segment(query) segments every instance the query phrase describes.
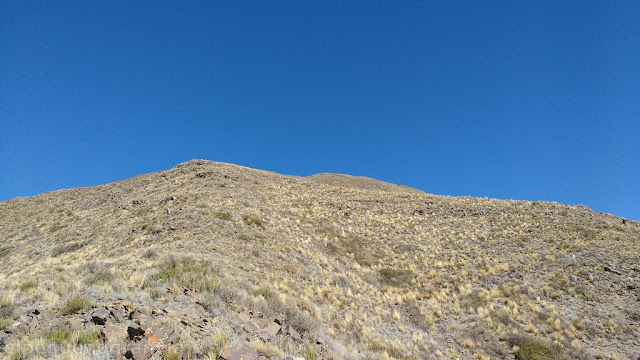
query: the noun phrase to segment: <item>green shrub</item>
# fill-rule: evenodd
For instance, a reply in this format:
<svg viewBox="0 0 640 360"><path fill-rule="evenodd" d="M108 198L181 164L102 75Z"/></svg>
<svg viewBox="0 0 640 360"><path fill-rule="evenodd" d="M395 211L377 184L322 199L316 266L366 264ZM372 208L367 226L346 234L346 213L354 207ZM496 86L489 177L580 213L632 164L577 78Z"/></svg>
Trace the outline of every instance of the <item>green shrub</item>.
<svg viewBox="0 0 640 360"><path fill-rule="evenodd" d="M52 256L55 257L59 256L63 254L79 250L83 247L88 244L88 241L85 241L81 242L74 242L69 244L59 245L54 248L51 253Z"/></svg>
<svg viewBox="0 0 640 360"><path fill-rule="evenodd" d="M246 215L243 218L243 222L244 220L245 224L250 226L252 225L256 225L260 227L261 227L264 225L264 221L259 218L252 216Z"/></svg>
<svg viewBox="0 0 640 360"><path fill-rule="evenodd" d="M519 349L515 352L515 360L543 360L564 359L560 353L559 350L544 342L528 337L512 337L509 342L512 346L517 345Z"/></svg>
<svg viewBox="0 0 640 360"><path fill-rule="evenodd" d="M195 261L190 258L186 258L178 259L174 257L169 257L158 266L158 273L154 275L153 280L171 282L183 287L200 292L215 290L218 280L218 274L219 270L202 262Z"/></svg>
<svg viewBox="0 0 640 360"><path fill-rule="evenodd" d="M6 359L11 360L26 360L31 356L33 351L32 347L28 346L21 342L16 342L18 343L13 343L8 346L6 350Z"/></svg>
<svg viewBox="0 0 640 360"><path fill-rule="evenodd" d="M111 283L115 278L115 274L103 263L92 262L86 264L82 266L80 270L90 274L85 278L85 283L91 285L91 284L106 283Z"/></svg>
<svg viewBox="0 0 640 360"><path fill-rule="evenodd" d="M41 336L45 341L59 345L63 343L68 341L71 336L71 332L65 327L57 327L52 329L51 329L42 333Z"/></svg>
<svg viewBox="0 0 640 360"><path fill-rule="evenodd" d="M37 287L38 283L36 280L30 280L23 282L20 286L20 291L24 292L28 291Z"/></svg>
<svg viewBox="0 0 640 360"><path fill-rule="evenodd" d="M388 268L378 270L378 274L381 282L384 284L393 286L400 287L407 285L414 277L414 273L409 270L401 270Z"/></svg>
<svg viewBox="0 0 640 360"><path fill-rule="evenodd" d="M216 218L227 221L231 221L233 218L232 214L225 212L214 212L213 215Z"/></svg>
<svg viewBox="0 0 640 360"><path fill-rule="evenodd" d="M3 331L9 327L13 325L14 319L11 317L1 317L0 320L0 331Z"/></svg>
<svg viewBox="0 0 640 360"><path fill-rule="evenodd" d="M92 331L82 331L77 334L76 343L76 345L85 345L89 346L94 345L98 343L98 333L97 329Z"/></svg>
<svg viewBox="0 0 640 360"><path fill-rule="evenodd" d="M476 309L480 307L484 306L488 304L488 299L476 291L474 291L466 296L463 301L464 306L470 309Z"/></svg>
<svg viewBox="0 0 640 360"><path fill-rule="evenodd" d="M90 309L92 305L92 300L86 296L76 295L67 300L64 306L59 310L65 315L69 315L73 314Z"/></svg>

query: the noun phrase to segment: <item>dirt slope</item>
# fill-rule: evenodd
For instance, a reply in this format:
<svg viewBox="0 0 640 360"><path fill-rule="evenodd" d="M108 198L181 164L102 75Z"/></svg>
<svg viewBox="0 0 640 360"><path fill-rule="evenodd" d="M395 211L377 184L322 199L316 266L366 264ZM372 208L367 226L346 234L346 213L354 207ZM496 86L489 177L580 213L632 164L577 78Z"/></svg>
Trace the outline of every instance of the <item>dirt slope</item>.
<svg viewBox="0 0 640 360"><path fill-rule="evenodd" d="M296 177L204 160L193 160L171 169L105 185L57 191L0 203L0 355L10 358L95 358L240 359L300 357L307 359L531 359L578 358L637 359L640 355L640 224L584 208L553 203L438 196L372 179L332 174Z"/></svg>

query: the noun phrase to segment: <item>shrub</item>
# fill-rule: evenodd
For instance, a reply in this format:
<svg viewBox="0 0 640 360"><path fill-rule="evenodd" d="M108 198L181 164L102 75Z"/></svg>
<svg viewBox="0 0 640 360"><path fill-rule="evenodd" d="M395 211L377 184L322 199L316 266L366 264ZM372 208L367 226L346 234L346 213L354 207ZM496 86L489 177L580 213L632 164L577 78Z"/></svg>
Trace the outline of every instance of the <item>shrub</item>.
<svg viewBox="0 0 640 360"><path fill-rule="evenodd" d="M463 303L467 308L472 309L476 309L480 307L485 306L488 304L489 300L477 291L474 291L467 295L465 299L464 298Z"/></svg>
<svg viewBox="0 0 640 360"><path fill-rule="evenodd" d="M301 354L303 357L304 358L310 360L314 360L318 359L318 354L314 347L308 344L307 344Z"/></svg>
<svg viewBox="0 0 640 360"><path fill-rule="evenodd" d="M143 258L148 259L154 259L157 257L157 253L155 250L151 249L147 249L142 255Z"/></svg>
<svg viewBox="0 0 640 360"><path fill-rule="evenodd" d="M87 345L89 346L97 344L98 340L98 333L97 329L92 331L81 331L76 334L76 338L75 341L76 345Z"/></svg>
<svg viewBox="0 0 640 360"><path fill-rule="evenodd" d="M114 280L115 276L114 274L105 264L101 263L91 262L92 263L87 263L81 267L81 271L82 270L90 274L85 278L85 284L108 283Z"/></svg>
<svg viewBox="0 0 640 360"><path fill-rule="evenodd" d="M10 343L6 350L6 359L11 360L25 360L29 358L32 354L33 348L22 342L18 342L16 343Z"/></svg>
<svg viewBox="0 0 640 360"><path fill-rule="evenodd" d="M204 263L195 261L190 258L186 258L178 259L171 256L159 265L158 273L152 279L158 281L164 281L176 283L180 286L201 292L206 291L214 291L217 285L219 269L215 268Z"/></svg>
<svg viewBox="0 0 640 360"><path fill-rule="evenodd" d="M64 306L59 310L65 315L69 315L74 314L78 312L90 309L92 305L92 300L86 296L76 295L67 300Z"/></svg>
<svg viewBox="0 0 640 360"><path fill-rule="evenodd" d="M54 257L60 256L60 255L71 252L76 251L88 244L88 240L83 242L74 242L69 244L59 245L54 248L51 252L51 255Z"/></svg>
<svg viewBox="0 0 640 360"><path fill-rule="evenodd" d="M413 271L405 270L401 270L389 268L386 268L378 270L378 274L381 282L384 284L399 287L407 285L414 277Z"/></svg>
<svg viewBox="0 0 640 360"><path fill-rule="evenodd" d="M9 327L13 325L14 319L11 317L0 317L0 331L3 331Z"/></svg>
<svg viewBox="0 0 640 360"><path fill-rule="evenodd" d="M510 339L509 343L518 347L518 349L515 353L515 360L536 360L559 359L563 359L558 349L553 347L549 344L529 337L524 337L518 336Z"/></svg>
<svg viewBox="0 0 640 360"><path fill-rule="evenodd" d="M252 345L258 354L271 358L281 358L285 356L283 350L272 344L268 344L263 342L253 342Z"/></svg>
<svg viewBox="0 0 640 360"><path fill-rule="evenodd" d="M228 338L226 334L222 332L217 332L212 338L210 342L204 343L200 352L200 358L209 359L218 359L220 355L227 346L228 342Z"/></svg>
<svg viewBox="0 0 640 360"><path fill-rule="evenodd" d="M71 332L65 327L55 327L57 328L50 329L42 333L41 336L44 340L50 343L54 343L58 345L68 341L71 336Z"/></svg>
<svg viewBox="0 0 640 360"><path fill-rule="evenodd" d="M225 212L214 212L213 215L215 218L227 221L231 221L233 218L232 214Z"/></svg>
<svg viewBox="0 0 640 360"><path fill-rule="evenodd" d="M20 286L20 291L24 292L28 291L37 287L38 283L36 280L30 280L23 282Z"/></svg>
<svg viewBox="0 0 640 360"><path fill-rule="evenodd" d="M385 352L393 358L396 359L408 359L403 353L403 351L392 344L384 341L380 339L377 339L370 342L368 348L375 352L381 353Z"/></svg>
<svg viewBox="0 0 640 360"><path fill-rule="evenodd" d="M243 218L243 222L244 220L245 224L250 226L252 225L256 225L260 227L261 227L264 225L264 221L259 218L252 216L246 215Z"/></svg>

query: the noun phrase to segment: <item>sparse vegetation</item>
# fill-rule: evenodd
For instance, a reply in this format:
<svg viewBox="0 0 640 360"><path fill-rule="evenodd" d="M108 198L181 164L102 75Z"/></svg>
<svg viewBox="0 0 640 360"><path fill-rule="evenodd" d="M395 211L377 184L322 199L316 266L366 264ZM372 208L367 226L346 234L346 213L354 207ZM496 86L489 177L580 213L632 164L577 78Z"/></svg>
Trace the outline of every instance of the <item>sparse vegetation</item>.
<svg viewBox="0 0 640 360"><path fill-rule="evenodd" d="M640 336L636 308L640 278L635 265L640 263L640 224L575 206L551 203L436 196L370 179L327 174L303 178L286 176L223 164L202 161L186 163L160 174L149 174L105 186L65 190L0 203L0 227L3 233L0 248L0 329L11 327L21 319L35 318L40 323L2 351L1 358L118 358L123 354L110 352L94 330L103 325L91 324L92 331L58 329L81 319L100 322L91 316L115 303L150 314L164 328L173 330L181 342L161 355L170 359L217 359L222 351L246 337L263 339L249 342L260 354L279 357L288 355L320 360L325 353L336 359L510 358L523 359L564 358L631 358L637 354L632 341ZM122 326L116 339L126 339L129 317L117 323L108 311L106 324ZM276 319L283 324L275 337L267 338L261 331ZM53 318L49 329L40 318ZM44 344L65 344L55 349ZM135 342L128 336L125 345Z"/></svg>
<svg viewBox="0 0 640 360"><path fill-rule="evenodd" d="M11 317L6 316L8 317L2 316L4 317L0 317L0 331L4 331L4 330L13 325L14 321L15 320Z"/></svg>
<svg viewBox="0 0 640 360"><path fill-rule="evenodd" d="M82 331L78 332L75 336L75 341L76 345L93 346L97 344L98 342L98 331L94 330L90 331Z"/></svg>
<svg viewBox="0 0 640 360"><path fill-rule="evenodd" d="M227 221L232 221L233 219L233 215L227 212L214 212L213 215L215 218Z"/></svg>
<svg viewBox="0 0 640 360"><path fill-rule="evenodd" d="M115 279L114 273L103 263L90 262L81 267L80 271L89 274L85 279L85 284L110 283Z"/></svg>
<svg viewBox="0 0 640 360"><path fill-rule="evenodd" d="M66 327L60 326L46 331L41 334L41 336L46 342L53 343L60 345L66 342L70 339L72 334Z"/></svg>
<svg viewBox="0 0 640 360"><path fill-rule="evenodd" d="M215 290L218 280L218 274L219 270L208 264L196 261L190 258L178 258L170 256L158 265L158 272L154 277L155 280L165 281L171 283L176 283L177 285L201 292L206 292Z"/></svg>
<svg viewBox="0 0 640 360"><path fill-rule="evenodd" d="M59 245L54 248L51 252L51 256L55 257L68 253L77 251L84 247L86 244L87 246L88 241L86 242L74 242L67 244Z"/></svg>
<svg viewBox="0 0 640 360"><path fill-rule="evenodd" d="M92 305L92 301L89 297L81 295L75 295L68 299L60 310L62 314L69 315L73 314L90 309Z"/></svg>
<svg viewBox="0 0 640 360"><path fill-rule="evenodd" d="M515 337L509 342L517 349L514 351L516 360L540 360L559 359L557 360L565 359L559 352L550 345L538 340L527 337Z"/></svg>
<svg viewBox="0 0 640 360"><path fill-rule="evenodd" d="M274 344L270 344L262 342L256 342L252 344L252 345L258 354L261 355L266 356L270 358L280 358L284 357L284 352Z"/></svg>
<svg viewBox="0 0 640 360"><path fill-rule="evenodd" d="M38 284L39 283L35 280L27 280L20 285L20 291L25 292L36 288Z"/></svg>
<svg viewBox="0 0 640 360"><path fill-rule="evenodd" d="M250 226L255 225L259 227L261 227L264 225L264 221L257 217L248 215L243 216L243 220L245 224Z"/></svg>
<svg viewBox="0 0 640 360"><path fill-rule="evenodd" d="M404 270L388 268L379 269L378 273L382 283L387 285L396 286L406 286L414 277L414 273L408 270Z"/></svg>

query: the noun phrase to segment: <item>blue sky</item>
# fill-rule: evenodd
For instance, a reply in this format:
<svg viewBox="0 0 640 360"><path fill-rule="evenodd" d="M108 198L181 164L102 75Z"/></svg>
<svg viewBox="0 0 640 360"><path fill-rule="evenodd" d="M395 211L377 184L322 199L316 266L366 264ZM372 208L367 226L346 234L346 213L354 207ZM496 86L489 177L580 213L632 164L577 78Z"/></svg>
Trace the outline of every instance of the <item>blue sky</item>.
<svg viewBox="0 0 640 360"><path fill-rule="evenodd" d="M551 201L586 205L597 210L640 221L640 1L486 1L482 2L362 1L225 1L180 2L146 1L71 2L3 1L0 7L0 201L62 188L100 184L170 167L193 158L204 158L297 175L330 172L364 175L416 187L430 193Z"/></svg>

